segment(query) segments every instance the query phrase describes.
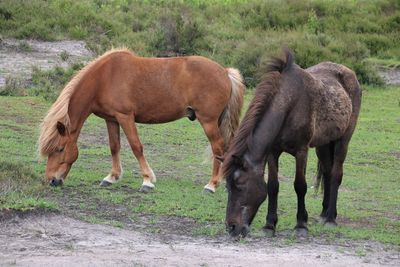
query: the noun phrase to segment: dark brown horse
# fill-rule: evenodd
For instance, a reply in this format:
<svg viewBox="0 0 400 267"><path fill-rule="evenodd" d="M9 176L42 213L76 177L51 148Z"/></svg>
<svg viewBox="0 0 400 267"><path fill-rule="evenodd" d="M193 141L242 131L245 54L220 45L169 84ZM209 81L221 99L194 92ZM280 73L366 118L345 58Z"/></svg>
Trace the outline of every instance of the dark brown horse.
<svg viewBox="0 0 400 267"><path fill-rule="evenodd" d="M39 141L39 151L42 156L47 156L46 176L51 184L56 186L62 184L72 165L78 157L77 140L84 122L91 113L106 119L112 158L111 172L102 180L102 186L114 183L122 176L122 170L119 157L120 147L120 125L125 133L133 152L139 163L143 178L142 191L146 191L154 187L156 178L143 153L143 147L138 136L135 122L146 123L163 123L187 117L191 120L198 119L210 143L214 155L212 176L204 190L214 192L220 181L220 163L215 157L222 156L239 123L240 112L243 102L244 86L239 71L231 68L224 68L207 58L195 56L171 58L142 58L125 49L110 51L91 62L76 75L65 87L43 121Z"/></svg>
<svg viewBox="0 0 400 267"><path fill-rule="evenodd" d="M294 188L297 194L297 216L296 233L306 234L308 216L304 200L307 189L305 176L308 147L316 147L316 151L323 176L325 186L321 216L326 224L336 224L338 187L341 183L343 174L343 165L350 140L356 125L361 103L361 89L354 72L345 66L329 62L324 62L304 70L293 63L293 55L286 49L284 59L274 58L268 66L267 73L256 89L255 95L226 155L223 165L223 172L227 180L228 198L226 221L231 236L247 235L249 227L259 207L268 195L268 212L264 229L270 236L275 233L277 221L277 199L279 187L278 176L278 159L283 151L295 156L296 166ZM268 183L264 179L264 169L268 162Z"/></svg>

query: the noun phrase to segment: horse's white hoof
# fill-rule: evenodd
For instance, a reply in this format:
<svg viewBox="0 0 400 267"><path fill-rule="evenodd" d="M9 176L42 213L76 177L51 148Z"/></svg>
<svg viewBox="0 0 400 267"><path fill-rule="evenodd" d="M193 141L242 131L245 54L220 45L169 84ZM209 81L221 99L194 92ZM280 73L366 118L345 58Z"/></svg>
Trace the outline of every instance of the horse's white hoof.
<svg viewBox="0 0 400 267"><path fill-rule="evenodd" d="M208 184L204 187L203 192L204 193L215 193L215 188L211 186Z"/></svg>
<svg viewBox="0 0 400 267"><path fill-rule="evenodd" d="M145 183L144 181L140 189L139 188L139 192L143 193L147 193L151 191L153 191L154 187L155 188L154 184L153 184L150 182L146 181Z"/></svg>

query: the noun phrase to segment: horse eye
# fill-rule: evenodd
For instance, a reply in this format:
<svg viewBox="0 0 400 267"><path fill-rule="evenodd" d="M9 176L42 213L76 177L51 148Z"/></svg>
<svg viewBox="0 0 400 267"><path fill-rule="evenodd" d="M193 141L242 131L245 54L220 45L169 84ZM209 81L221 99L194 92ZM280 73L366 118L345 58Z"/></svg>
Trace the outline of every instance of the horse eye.
<svg viewBox="0 0 400 267"><path fill-rule="evenodd" d="M59 154L60 153L64 151L64 147L60 148L58 150Z"/></svg>

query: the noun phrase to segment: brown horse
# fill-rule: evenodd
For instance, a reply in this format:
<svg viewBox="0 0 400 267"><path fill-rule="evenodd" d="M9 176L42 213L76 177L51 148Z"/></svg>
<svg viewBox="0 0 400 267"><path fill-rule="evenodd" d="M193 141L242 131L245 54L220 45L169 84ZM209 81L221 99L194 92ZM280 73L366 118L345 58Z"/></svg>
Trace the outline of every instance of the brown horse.
<svg viewBox="0 0 400 267"><path fill-rule="evenodd" d="M361 89L354 72L345 66L329 62L324 62L304 70L293 63L293 55L286 49L284 59L274 58L268 66L267 74L257 88L254 97L226 155L223 165L223 173L227 180L228 198L226 221L228 230L232 236L247 235L250 225L259 207L268 195L268 212L264 229L268 235L274 235L277 221L277 199L279 187L278 176L278 159L282 152L286 152L294 156L296 161L296 169L294 185L298 200L296 233L302 235L307 234L307 224L308 216L304 200L307 189L305 176L308 147L316 147L316 151L323 176L325 186L321 216L326 224L336 224L338 187L341 183L343 174L343 165L350 140L356 125L361 103ZM264 179L264 169L268 162L268 183Z"/></svg>
<svg viewBox="0 0 400 267"><path fill-rule="evenodd" d="M212 176L204 190L214 192L220 181L220 163L215 157L222 156L239 123L240 112L243 102L244 87L241 76L238 70L230 68L225 69L215 62L203 57L195 56L168 58L142 58L125 49L110 51L99 57L83 68L64 88L44 119L39 140L39 151L42 156L47 156L46 176L51 184L55 186L62 184L72 165L78 158L77 140L84 122L91 113L105 119L108 131L112 158L112 170L102 181L100 185L109 185L116 182L122 175L119 153L120 149L120 125L125 133L133 152L139 163L143 179L141 191L147 191L153 188L156 178L143 153L143 147L139 139L135 123L164 123L187 117L191 120L198 119L210 143L214 155Z"/></svg>

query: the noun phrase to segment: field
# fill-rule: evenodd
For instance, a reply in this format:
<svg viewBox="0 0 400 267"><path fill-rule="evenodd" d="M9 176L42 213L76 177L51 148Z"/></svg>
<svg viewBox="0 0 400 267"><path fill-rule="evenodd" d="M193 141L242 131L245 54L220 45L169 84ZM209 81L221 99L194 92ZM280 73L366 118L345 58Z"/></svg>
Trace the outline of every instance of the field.
<svg viewBox="0 0 400 267"><path fill-rule="evenodd" d="M149 265L171 263L178 265L206 265L213 262L203 258L212 251L221 257L219 264L242 264L243 260L250 260L249 264L261 264L265 258L276 257L282 266L292 266L301 258L304 264L320 265L328 260L346 259L338 265L381 264L399 264L400 233L400 85L385 85L379 71L398 75L400 63L400 7L398 1L297 1L187 0L173 1L97 0L85 1L53 0L48 3L40 0L20 1L5 0L0 2L0 58L6 62L0 62L0 240L7 240L0 246L0 262L4 259L13 266L18 255L29 256L29 249L42 253L36 260L37 267L57 258L58 254L71 257L63 260L77 260L72 255L83 248L103 257L96 263ZM295 52L297 63L303 68L324 60L343 63L354 69L363 85L363 102L359 120L345 164L343 182L339 190L337 228L322 227L319 220L323 195L314 192L313 181L316 170L315 150L310 150L307 171L308 192L305 200L309 215L310 237L303 239L295 237L296 197L293 186L294 176L294 158L284 154L280 160L280 183L277 238L267 239L260 228L265 224L266 202L262 205L251 227L251 236L234 244L228 239L224 223L227 198L224 181L214 194L205 194L201 191L211 175L211 164L206 152L208 143L199 123L184 119L166 124L138 126L145 154L158 179L155 190L147 194L138 192L142 180L138 164L123 135L121 156L124 173L122 180L111 187L103 188L98 185L111 169L111 159L105 122L93 115L86 121L78 142L79 156L62 188L50 188L44 179L46 160L37 158L37 143L40 122L63 86L89 59L113 47L126 46L142 56L177 56L197 54L211 58L226 66L238 67L244 75L248 88L245 99L245 109L252 98L263 64L285 44ZM54 52L45 68L38 63L43 58L30 38L38 42L75 39L84 41L92 53L80 57L68 51ZM141 245L133 255L142 255L142 249L160 253L160 258L150 255L130 262L131 251L125 247L133 244ZM191 262L173 262L170 245L175 244ZM20 71L13 60L32 60L32 71ZM114 244L126 261L99 248L105 244ZM238 248L247 251L246 258L236 255ZM57 251L50 255L42 252L53 247ZM26 266L36 266L29 259L24 257ZM91 263L90 253L82 258ZM3 76L6 85L1 87Z"/></svg>
<svg viewBox="0 0 400 267"><path fill-rule="evenodd" d="M45 161L37 162L36 143L39 121L50 105L39 98L25 97L1 97L0 102L1 148L1 186L6 189L0 196L0 208L5 209L30 210L37 209L57 211L93 223L104 223L121 227L134 222L144 223L147 231L158 233L166 231L181 231L193 235L224 235L224 215L227 195L222 185L214 195L205 195L201 191L209 176L211 167L209 162L203 164L207 142L199 124L185 120L159 125L139 125L139 131L148 159L158 178L157 186L154 192L147 194L136 192L141 183L138 165L124 139L122 157L125 174L121 182L110 188L101 188L97 185L109 171L110 160L106 129L103 121L93 116L86 122L79 141L80 155L63 188L54 188L40 185L44 173ZM375 240L400 245L400 218L398 181L400 174L397 164L399 159L399 106L400 88L375 88L365 87L363 95L363 106L358 127L352 141L345 167L345 174L339 197L339 227L334 229L323 228L317 221L321 205L321 195L314 195L310 187L306 199L310 217L310 235L325 235L330 238L340 237ZM281 189L279 197L279 216L278 231L282 233L290 232L295 222L296 197L293 188L294 159L285 155L281 160ZM264 222L266 207L262 206L253 226L253 234L261 235L260 229ZM312 185L316 167L314 152L310 152L308 168L308 185ZM179 225L181 221L186 222L183 230ZM251 96L250 92L247 96L247 103Z"/></svg>

